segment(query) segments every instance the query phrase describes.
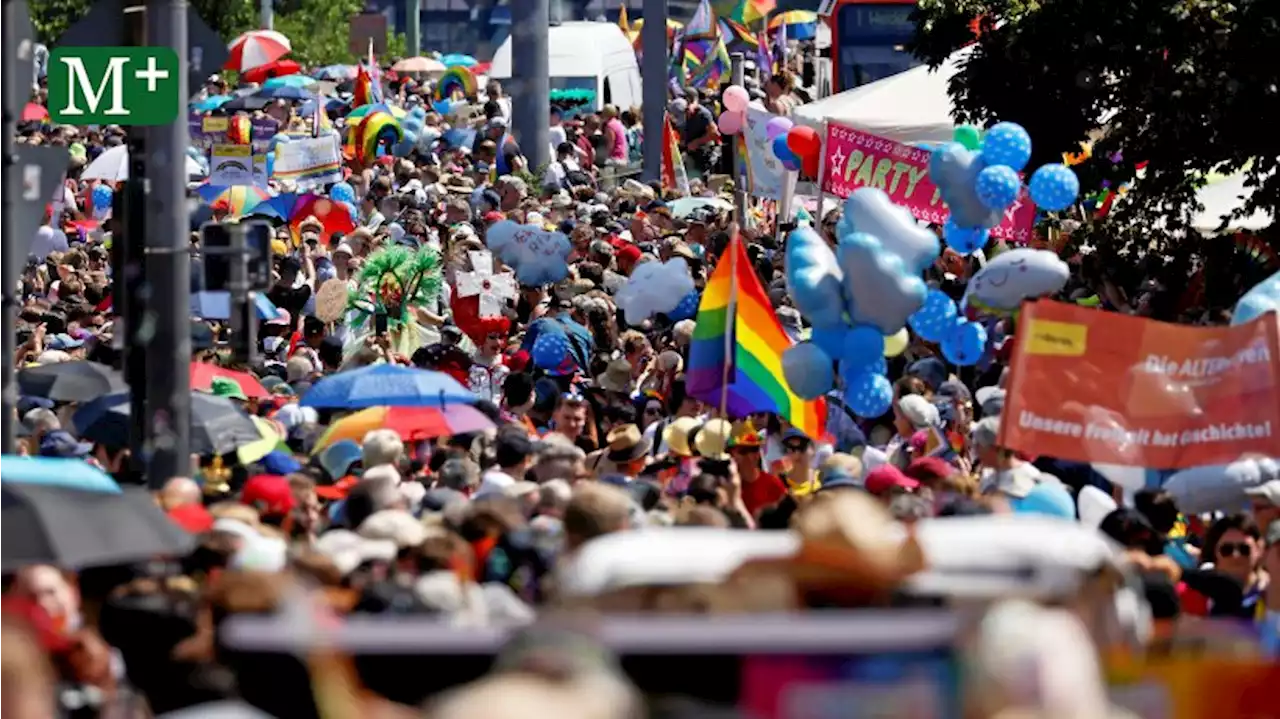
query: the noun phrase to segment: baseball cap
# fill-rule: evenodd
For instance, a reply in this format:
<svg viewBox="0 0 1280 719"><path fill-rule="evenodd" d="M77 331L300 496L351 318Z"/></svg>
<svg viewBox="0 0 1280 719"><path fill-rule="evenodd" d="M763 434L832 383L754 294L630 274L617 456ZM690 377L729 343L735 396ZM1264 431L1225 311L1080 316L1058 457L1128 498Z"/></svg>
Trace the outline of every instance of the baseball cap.
<svg viewBox="0 0 1280 719"><path fill-rule="evenodd" d="M284 476L263 474L250 477L243 487L240 500L242 504L257 508L260 515L266 517L287 515L295 507L295 499L288 481Z"/></svg>
<svg viewBox="0 0 1280 719"><path fill-rule="evenodd" d="M972 396L968 388L961 382L957 380L947 380L940 385L935 394L939 397L945 397L953 401L972 401Z"/></svg>
<svg viewBox="0 0 1280 719"><path fill-rule="evenodd" d="M200 504L193 503L179 506L166 513L173 522L186 531L193 534L199 534L209 531L213 528L214 518L207 508Z"/></svg>
<svg viewBox="0 0 1280 719"><path fill-rule="evenodd" d="M1256 500L1261 500L1273 506L1280 507L1280 479L1275 479L1259 485L1245 490L1245 494Z"/></svg>
<svg viewBox="0 0 1280 719"><path fill-rule="evenodd" d="M1008 499L1010 506L1015 513L1025 513L1046 515L1071 520L1076 518L1075 502L1071 495L1061 484L1056 482L1043 481L1038 483L1023 497L1012 497Z"/></svg>
<svg viewBox="0 0 1280 719"><path fill-rule="evenodd" d="M990 386L977 389L973 396L977 404L981 408L983 416L988 417L999 416L1002 412L1006 398L1006 390L998 386Z"/></svg>
<svg viewBox="0 0 1280 719"><path fill-rule="evenodd" d="M353 440L343 439L329 445L319 455L318 462L328 475L336 480L350 473L352 466L362 458L362 450L360 445Z"/></svg>
<svg viewBox="0 0 1280 719"><path fill-rule="evenodd" d="M69 458L87 456L93 449L93 444L89 442L79 442L68 432L64 430L56 430L45 435L41 440L39 452L40 456L46 457Z"/></svg>
<svg viewBox="0 0 1280 719"><path fill-rule="evenodd" d="M216 396L240 400L247 400L247 397L237 381L228 377L216 377L212 379L210 386L210 393Z"/></svg>
<svg viewBox="0 0 1280 719"><path fill-rule="evenodd" d="M920 486L920 482L907 476L902 471L892 464L884 464L870 471L867 475L865 485L866 490L875 495L886 494L895 488L914 490Z"/></svg>

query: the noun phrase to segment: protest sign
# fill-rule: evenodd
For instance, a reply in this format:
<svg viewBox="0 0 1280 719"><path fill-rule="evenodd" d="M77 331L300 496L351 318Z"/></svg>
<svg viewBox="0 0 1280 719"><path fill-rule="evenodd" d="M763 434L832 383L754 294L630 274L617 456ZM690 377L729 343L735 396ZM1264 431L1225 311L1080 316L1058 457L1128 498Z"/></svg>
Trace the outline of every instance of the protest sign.
<svg viewBox="0 0 1280 719"><path fill-rule="evenodd" d="M188 129L191 145L208 151L216 145L229 144L228 133L230 118L225 116L209 116L193 112L188 115ZM251 145L255 154L267 152L271 140L279 131L279 122L271 116L251 118Z"/></svg>
<svg viewBox="0 0 1280 719"><path fill-rule="evenodd" d="M746 122L743 127L739 144L741 160L745 158L745 162L740 162L741 172L745 174L745 188L754 197L777 200L782 199L787 172L774 155L771 148L772 140L767 133L767 124L774 116L763 109L749 106L746 112Z"/></svg>
<svg viewBox="0 0 1280 719"><path fill-rule="evenodd" d="M1044 300L1022 305L1000 433L1001 447L1060 459L1138 467L1176 469L1234 461L1246 453L1280 456L1280 323L1274 313L1242 325L1213 327L1168 324L1134 316Z"/></svg>
<svg viewBox="0 0 1280 719"><path fill-rule="evenodd" d="M278 180L295 182L299 190L342 181L342 158L336 135L327 135L316 138L307 138L279 144L276 146L273 177Z"/></svg>
<svg viewBox="0 0 1280 719"><path fill-rule="evenodd" d="M250 147L246 145L234 145L222 144L213 146L210 165L209 184L223 187L239 185L254 185L253 160Z"/></svg>
<svg viewBox="0 0 1280 719"><path fill-rule="evenodd" d="M825 168L822 183L823 191L843 199L860 187L871 186L883 190L894 203L906 207L917 220L939 224L944 223L949 213L937 187L928 177L929 151L851 128L832 123L827 128ZM1024 187L1017 201L1005 211L1003 221L990 231L991 237L1021 243L1029 242L1036 211Z"/></svg>

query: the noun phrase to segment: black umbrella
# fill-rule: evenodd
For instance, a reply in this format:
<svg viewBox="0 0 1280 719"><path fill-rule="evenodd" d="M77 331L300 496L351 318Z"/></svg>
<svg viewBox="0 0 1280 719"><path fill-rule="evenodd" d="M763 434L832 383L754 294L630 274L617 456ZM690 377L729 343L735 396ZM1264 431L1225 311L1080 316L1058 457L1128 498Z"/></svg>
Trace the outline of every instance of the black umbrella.
<svg viewBox="0 0 1280 719"><path fill-rule="evenodd" d="M19 390L22 395L39 397L62 402L86 402L102 396L126 389L127 385L120 374L109 366L89 361L73 361L48 364L20 371L18 375Z"/></svg>
<svg viewBox="0 0 1280 719"><path fill-rule="evenodd" d="M160 555L185 555L193 548L194 537L181 529L167 517L145 490L130 488L120 493L109 493L55 486L6 482L0 486L0 535L3 539L0 554L3 572L7 574L29 565L50 564L70 569L120 564L144 560Z"/></svg>
<svg viewBox="0 0 1280 719"><path fill-rule="evenodd" d="M226 454L245 444L262 439L262 434L249 416L230 399L200 392L191 392L191 452L203 455ZM99 398L78 409L71 419L76 429L83 439L115 447L126 447L131 424L129 392L120 392Z"/></svg>
<svg viewBox="0 0 1280 719"><path fill-rule="evenodd" d="M238 111L253 111L260 110L272 103L272 99L262 97L255 95L244 95L236 98L220 106L219 111L233 112Z"/></svg>

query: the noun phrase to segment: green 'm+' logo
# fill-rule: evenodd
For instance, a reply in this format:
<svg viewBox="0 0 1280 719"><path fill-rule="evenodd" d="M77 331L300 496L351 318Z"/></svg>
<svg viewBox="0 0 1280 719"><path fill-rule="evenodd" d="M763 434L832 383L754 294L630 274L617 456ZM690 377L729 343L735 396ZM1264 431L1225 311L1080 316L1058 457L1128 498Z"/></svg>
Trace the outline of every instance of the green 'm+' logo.
<svg viewBox="0 0 1280 719"><path fill-rule="evenodd" d="M171 123L177 119L182 102L179 85L180 62L173 49L158 47L64 47L52 50L48 63L48 109L54 122L73 125L110 124L125 126L161 125Z"/></svg>

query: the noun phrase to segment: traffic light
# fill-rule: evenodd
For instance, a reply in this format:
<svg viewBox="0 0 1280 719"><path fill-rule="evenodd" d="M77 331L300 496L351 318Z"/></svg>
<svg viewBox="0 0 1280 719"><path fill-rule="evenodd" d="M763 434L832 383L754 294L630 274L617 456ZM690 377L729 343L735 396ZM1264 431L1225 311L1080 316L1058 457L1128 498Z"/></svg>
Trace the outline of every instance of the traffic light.
<svg viewBox="0 0 1280 719"><path fill-rule="evenodd" d="M201 227L201 262L203 273L202 289L206 291L225 291L231 288L232 277L233 249L232 225L207 223Z"/></svg>

